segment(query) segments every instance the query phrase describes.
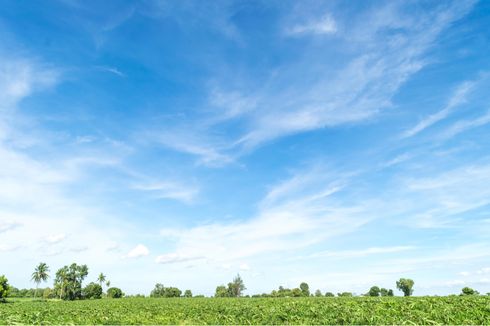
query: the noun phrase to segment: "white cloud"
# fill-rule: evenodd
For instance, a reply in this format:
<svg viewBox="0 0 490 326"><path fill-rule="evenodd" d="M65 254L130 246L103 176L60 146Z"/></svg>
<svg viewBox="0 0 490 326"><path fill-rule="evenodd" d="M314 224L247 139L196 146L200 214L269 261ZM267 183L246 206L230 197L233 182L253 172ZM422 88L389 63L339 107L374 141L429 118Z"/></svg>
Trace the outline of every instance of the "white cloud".
<svg viewBox="0 0 490 326"><path fill-rule="evenodd" d="M210 100L211 105L220 109L220 110L215 113L214 122L218 122L238 117L243 115L251 111L256 108L257 103L257 99L249 96L246 96L236 91L226 92L215 88L211 91Z"/></svg>
<svg viewBox="0 0 490 326"><path fill-rule="evenodd" d="M363 257L371 255L387 254L392 253L397 253L417 249L413 246L394 246L392 247L373 247L364 249L354 250L332 251L328 251L318 252L301 258L318 258L322 257L341 258L350 258Z"/></svg>
<svg viewBox="0 0 490 326"><path fill-rule="evenodd" d="M96 68L102 71L108 72L118 76L121 77L125 77L127 76L118 69L114 67L106 66L96 66Z"/></svg>
<svg viewBox="0 0 490 326"><path fill-rule="evenodd" d="M14 229L21 226L21 224L12 221L0 220L0 233L6 232Z"/></svg>
<svg viewBox="0 0 490 326"><path fill-rule="evenodd" d="M485 114L475 119L469 120L462 120L457 122L445 130L440 136L445 139L453 137L458 134L473 128L479 127L490 123L490 110Z"/></svg>
<svg viewBox="0 0 490 326"><path fill-rule="evenodd" d="M452 113L456 107L461 105L465 103L468 95L470 91L474 88L477 81L465 81L458 86L446 105L443 109L429 116L421 121L416 125L412 128L403 133L402 137L410 137L414 136L427 128L440 121L444 119Z"/></svg>
<svg viewBox="0 0 490 326"><path fill-rule="evenodd" d="M0 252L9 252L17 250L19 247L20 249L20 245L8 245L0 244Z"/></svg>
<svg viewBox="0 0 490 326"><path fill-rule="evenodd" d="M314 34L320 35L329 34L334 34L337 30L337 26L335 21L330 14L326 14L318 20L313 20L308 22L304 24L299 24L287 30L287 34L291 35Z"/></svg>
<svg viewBox="0 0 490 326"><path fill-rule="evenodd" d="M486 274L490 273L490 267L484 267L486 268L482 268L476 272L478 273L476 274Z"/></svg>
<svg viewBox="0 0 490 326"><path fill-rule="evenodd" d="M136 185L132 189L144 191L151 193L155 198L164 199L172 199L180 201L186 203L191 203L195 199L199 192L199 188L195 186L190 185L186 185L174 182L158 182L160 183L155 183Z"/></svg>
<svg viewBox="0 0 490 326"><path fill-rule="evenodd" d="M34 92L43 89L48 88L56 84L59 78L59 73L54 69L42 67L41 65L30 60L22 59L18 58L14 59L3 56L0 65L0 108L4 108L14 106L17 102L30 95Z"/></svg>
<svg viewBox="0 0 490 326"><path fill-rule="evenodd" d="M199 260L203 259L203 257L199 257L186 255L182 255L177 253L169 253L171 254L166 254L157 256L155 260L156 263L163 264L167 264L185 262Z"/></svg>
<svg viewBox="0 0 490 326"><path fill-rule="evenodd" d="M307 76L312 62L301 62L278 71L273 80L290 86L283 88L275 88L266 96L259 96L257 107L263 109L254 111L250 116L250 129L235 144L249 150L267 141L280 137L318 129L363 122L377 115L384 109L392 107L392 98L407 80L427 64L424 55L444 29L463 16L472 6L472 2L457 2L449 6L432 11L427 11L414 22L412 17L401 11L402 3L389 4L386 15L390 20L377 21L373 27L369 19L362 20L352 27L352 31L346 32L354 34L361 33L366 43L361 42L355 56L340 68L328 66L321 73L328 78L312 78L313 82L304 82L309 80ZM290 76L301 73L300 84L295 84ZM458 105L456 97L450 106ZM393 30L394 34L383 34L388 30ZM311 72L318 76L319 72L316 68ZM282 75L289 80L281 80Z"/></svg>
<svg viewBox="0 0 490 326"><path fill-rule="evenodd" d="M312 176L307 178L293 177L303 182L300 188L307 189L309 184L312 189L306 193L298 193L294 187L284 187L285 182L278 186L281 190L271 189L267 199L263 202L257 215L250 219L228 223L214 223L183 229L164 229L160 231L163 236L172 235L167 239L175 242L175 252L164 255L164 262L169 263L175 260L179 261L184 257L200 257L205 258L207 263L216 264L220 266L249 257L254 257L273 252L288 252L300 249L332 237L351 232L368 221L370 217L365 212L363 207L352 205L348 207L340 206L330 199L331 190L328 182L321 187L320 183L331 176L318 174L316 178Z"/></svg>
<svg viewBox="0 0 490 326"><path fill-rule="evenodd" d="M251 269L249 265L245 263L241 263L239 267L240 271L249 271Z"/></svg>
<svg viewBox="0 0 490 326"><path fill-rule="evenodd" d="M60 242L66 239L66 234L62 233L58 234L56 234L50 235L45 238L45 241L50 244L55 244Z"/></svg>
<svg viewBox="0 0 490 326"><path fill-rule="evenodd" d="M138 244L138 245L129 251L125 257L128 258L137 258L150 255L149 254L149 249L145 246L141 244Z"/></svg>
<svg viewBox="0 0 490 326"><path fill-rule="evenodd" d="M210 167L219 167L233 162L234 158L224 153L227 147L218 141L214 141L207 136L205 132L200 133L196 131L192 131L193 127L187 126L189 127L182 127L183 130L175 130L168 132L149 135L150 138L155 140L161 145L174 150L199 157L198 163Z"/></svg>

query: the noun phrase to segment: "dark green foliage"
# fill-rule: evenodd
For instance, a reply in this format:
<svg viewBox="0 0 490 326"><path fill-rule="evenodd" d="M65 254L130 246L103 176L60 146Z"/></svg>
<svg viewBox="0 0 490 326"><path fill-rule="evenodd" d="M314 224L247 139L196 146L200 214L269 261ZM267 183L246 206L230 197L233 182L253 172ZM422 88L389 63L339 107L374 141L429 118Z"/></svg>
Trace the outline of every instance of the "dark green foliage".
<svg viewBox="0 0 490 326"><path fill-rule="evenodd" d="M182 293L178 288L174 287L164 287L162 283L157 283L152 291L150 295L150 297L180 297Z"/></svg>
<svg viewBox="0 0 490 326"><path fill-rule="evenodd" d="M233 279L233 281L229 283L228 282L228 286L221 285L217 287L215 293L215 297L238 297L242 296L242 292L246 289L244 283L239 274Z"/></svg>
<svg viewBox="0 0 490 326"><path fill-rule="evenodd" d="M320 290L318 288L315 292L315 297L322 297L322 294Z"/></svg>
<svg viewBox="0 0 490 326"><path fill-rule="evenodd" d="M380 295L383 296L394 296L393 290L391 289L381 288L380 291Z"/></svg>
<svg viewBox="0 0 490 326"><path fill-rule="evenodd" d="M219 285L221 286L217 286L215 293L215 297L229 297L228 289L223 285Z"/></svg>
<svg viewBox="0 0 490 326"><path fill-rule="evenodd" d="M54 284L55 289L60 299L67 300L74 300L82 298L82 282L88 274L88 267L85 265L78 265L74 263L69 266L65 266L57 271Z"/></svg>
<svg viewBox="0 0 490 326"><path fill-rule="evenodd" d="M102 296L103 291L101 285L93 282L90 282L82 291L82 298L87 299L100 299Z"/></svg>
<svg viewBox="0 0 490 326"><path fill-rule="evenodd" d="M243 294L242 293L246 288L243 281L240 276L239 273L233 280L232 282L228 283L228 292L230 297L239 297Z"/></svg>
<svg viewBox="0 0 490 326"><path fill-rule="evenodd" d="M414 281L410 279L402 278L400 280L396 282L396 285L399 290L403 292L404 296L411 296L413 293L413 289Z"/></svg>
<svg viewBox="0 0 490 326"><path fill-rule="evenodd" d="M190 290L185 290L184 295L184 297L192 297L192 291Z"/></svg>
<svg viewBox="0 0 490 326"><path fill-rule="evenodd" d="M326 292L325 295L325 297L335 297L334 293L330 292Z"/></svg>
<svg viewBox="0 0 490 326"><path fill-rule="evenodd" d="M3 275L1 275L0 278L0 301L3 301L9 294L10 287L8 283L8 279Z"/></svg>
<svg viewBox="0 0 490 326"><path fill-rule="evenodd" d="M373 297L377 297L381 295L381 291L379 287L377 286L372 286L368 292L367 295Z"/></svg>
<svg viewBox="0 0 490 326"><path fill-rule="evenodd" d="M112 298L121 298L125 295L124 294L121 289L120 289L116 287L112 287L107 290L107 297Z"/></svg>
<svg viewBox="0 0 490 326"><path fill-rule="evenodd" d="M473 289L468 287L464 287L462 290L461 296L462 295L479 295L479 292Z"/></svg>
<svg viewBox="0 0 490 326"><path fill-rule="evenodd" d="M303 282L300 285L300 289L302 293L303 296L308 296L310 295L309 286L307 283Z"/></svg>
<svg viewBox="0 0 490 326"><path fill-rule="evenodd" d="M337 296L340 297L353 297L353 294L350 292L341 292L343 293L338 293Z"/></svg>
<svg viewBox="0 0 490 326"><path fill-rule="evenodd" d="M280 286L278 290L273 290L270 295L266 295L264 296L273 297L303 297L310 296L309 288L308 284L305 283L301 283L299 288L295 288L291 289ZM320 294L321 296L321 291Z"/></svg>

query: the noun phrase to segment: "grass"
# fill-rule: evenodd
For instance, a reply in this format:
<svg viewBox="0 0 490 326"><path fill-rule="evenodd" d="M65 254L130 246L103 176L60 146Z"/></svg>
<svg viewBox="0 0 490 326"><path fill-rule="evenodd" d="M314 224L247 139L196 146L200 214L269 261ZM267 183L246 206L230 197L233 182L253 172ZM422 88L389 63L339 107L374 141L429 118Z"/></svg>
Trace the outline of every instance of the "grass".
<svg viewBox="0 0 490 326"><path fill-rule="evenodd" d="M0 305L0 324L175 324L486 324L490 324L490 296L455 297L413 297L409 298L395 297L371 298L365 297L343 298L178 298L171 299L139 298L88 300L70 302L60 301L12 301Z"/></svg>

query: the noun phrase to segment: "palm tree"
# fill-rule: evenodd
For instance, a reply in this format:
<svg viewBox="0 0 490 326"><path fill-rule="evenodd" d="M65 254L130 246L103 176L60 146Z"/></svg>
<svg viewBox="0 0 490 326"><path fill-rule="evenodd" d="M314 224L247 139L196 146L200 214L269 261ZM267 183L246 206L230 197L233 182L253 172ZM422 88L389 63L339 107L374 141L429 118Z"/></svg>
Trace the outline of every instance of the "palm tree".
<svg viewBox="0 0 490 326"><path fill-rule="evenodd" d="M46 282L49 277L48 272L49 272L49 268L47 264L45 263L39 263L39 264L35 269L35 270L32 274L32 278L30 279L36 283L36 289L35 296L37 297L38 288L40 283L42 282Z"/></svg>
<svg viewBox="0 0 490 326"><path fill-rule="evenodd" d="M102 273L100 273L97 279L97 280L99 283L102 288L102 284L106 282L106 276Z"/></svg>

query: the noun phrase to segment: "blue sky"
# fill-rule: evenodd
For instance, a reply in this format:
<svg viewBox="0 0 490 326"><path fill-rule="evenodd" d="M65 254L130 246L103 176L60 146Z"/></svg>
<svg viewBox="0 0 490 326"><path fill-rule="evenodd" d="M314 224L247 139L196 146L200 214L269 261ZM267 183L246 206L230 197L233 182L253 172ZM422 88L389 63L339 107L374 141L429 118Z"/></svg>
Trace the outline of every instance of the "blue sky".
<svg viewBox="0 0 490 326"><path fill-rule="evenodd" d="M463 286L471 286L484 293L490 291L490 59L490 2L482 1L369 2L301 1L90 1L62 0L46 2L4 1L0 13L0 241L1 270L16 287L29 287L33 267L42 260L54 270L72 262L89 264L91 281L101 272L127 293L148 293L157 282L208 295L240 272L250 293L269 292L280 285L295 288L302 280L323 291L364 293L372 284L392 288L399 277L414 278L416 295L458 293Z"/></svg>

